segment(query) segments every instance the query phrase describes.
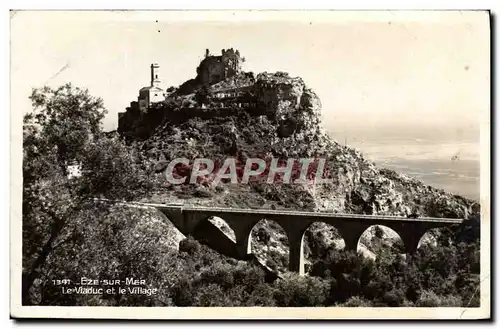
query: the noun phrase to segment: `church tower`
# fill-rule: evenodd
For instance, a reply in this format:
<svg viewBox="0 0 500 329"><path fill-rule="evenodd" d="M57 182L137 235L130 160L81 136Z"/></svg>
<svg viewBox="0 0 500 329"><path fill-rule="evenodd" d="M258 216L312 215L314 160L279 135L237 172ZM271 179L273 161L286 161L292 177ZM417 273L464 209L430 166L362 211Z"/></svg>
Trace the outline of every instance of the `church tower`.
<svg viewBox="0 0 500 329"><path fill-rule="evenodd" d="M160 87L161 82L160 77L160 67L157 63L153 63L152 65L151 63L151 87Z"/></svg>
<svg viewBox="0 0 500 329"><path fill-rule="evenodd" d="M140 111L145 110L153 103L157 103L165 100L165 91L161 87L160 73L159 70L160 66L156 63L150 65L151 77L150 86L144 87L140 89L139 93L138 102Z"/></svg>

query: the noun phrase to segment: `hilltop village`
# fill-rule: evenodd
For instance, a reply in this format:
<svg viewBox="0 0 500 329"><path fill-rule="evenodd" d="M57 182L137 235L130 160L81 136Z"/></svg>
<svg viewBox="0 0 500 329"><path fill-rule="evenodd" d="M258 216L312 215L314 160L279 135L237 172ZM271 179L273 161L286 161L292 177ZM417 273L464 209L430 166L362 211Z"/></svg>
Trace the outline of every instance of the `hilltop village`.
<svg viewBox="0 0 500 329"><path fill-rule="evenodd" d="M151 106L156 103L164 102L169 96L189 93L188 89L195 89L187 87L191 83L191 87L202 86L208 86L216 84L228 78L238 76L242 71L242 62L245 60L240 55L238 50L234 51L232 48L227 50L222 49L221 54L217 56L210 54L210 51L206 48L205 57L198 66L196 79L190 80L186 83L180 89L173 87L168 88L165 90L160 87L161 84L160 65L156 63L150 65L151 74L150 85L140 89L137 101L132 101L126 111L137 111L135 110L145 111ZM210 94L213 98L221 101L231 97L241 96L244 91L249 89L250 82L246 85L242 85L235 88L214 88ZM119 113L119 118L123 116L126 112Z"/></svg>
<svg viewBox="0 0 500 329"><path fill-rule="evenodd" d="M207 49L203 58L196 70L196 77L185 82L178 87L161 88L160 66L155 63L150 65L151 75L150 85L140 89L137 101L132 101L126 111L118 114L119 125L118 130L122 135L141 137L147 137L152 128L150 124L146 124L146 131L142 128L138 129L138 124L150 117L155 119L149 123L161 123L169 109L176 108L180 113L175 114L180 117L203 116L204 110L208 108L213 109L210 115L223 116L241 109L259 115L279 112L278 105L281 101L286 101L286 107L298 109L306 90L304 83L300 77L293 78L284 72L277 72L272 74L265 72L254 76L254 72L244 72L241 67L245 60L238 50L231 49L222 49L220 55L214 55ZM161 108L165 110L162 115L152 113ZM308 98L315 98L319 101L315 95Z"/></svg>
<svg viewBox="0 0 500 329"><path fill-rule="evenodd" d="M162 173L167 169L168 159L205 157L222 162L229 156L235 157L244 163L248 157L277 158L326 158L330 171L327 178L332 178L334 183L313 187L311 191L271 185L256 187L249 191L242 188L216 200L225 206L243 203L248 207L270 206L269 198L280 201L274 206L303 209L405 216L414 212L431 216L457 218L466 217L472 203L459 196L452 196L444 191L430 188L410 177L382 168L377 168L374 163L366 160L358 150L340 144L329 136L321 125L321 101L313 90L307 87L302 78L290 76L287 72L261 73L244 72L242 68L244 59L238 50L226 49L219 55L212 55L208 49L196 70L196 76L177 87L170 87L163 91L159 86L161 80L159 65L151 64L151 85L140 90L138 100L131 103L125 112L119 114L119 124L117 132L127 141L138 146L142 159L155 162L150 166L155 173ZM220 193L204 186L183 186L173 193L190 195L189 188L196 188L199 195L216 195ZM202 202L216 202L209 198L205 198Z"/></svg>

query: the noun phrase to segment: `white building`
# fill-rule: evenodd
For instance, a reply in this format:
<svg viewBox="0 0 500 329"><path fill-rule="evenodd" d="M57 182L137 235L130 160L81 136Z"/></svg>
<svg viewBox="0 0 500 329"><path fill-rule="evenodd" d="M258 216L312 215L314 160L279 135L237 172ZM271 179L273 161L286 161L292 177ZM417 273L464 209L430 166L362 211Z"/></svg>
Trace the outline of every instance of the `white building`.
<svg viewBox="0 0 500 329"><path fill-rule="evenodd" d="M161 81L159 77L160 76L159 72L160 66L157 63L151 64L151 81L150 86L145 87L141 88L139 92L138 103L140 109L143 110L148 108L151 103L160 102L165 100L165 91L160 87Z"/></svg>

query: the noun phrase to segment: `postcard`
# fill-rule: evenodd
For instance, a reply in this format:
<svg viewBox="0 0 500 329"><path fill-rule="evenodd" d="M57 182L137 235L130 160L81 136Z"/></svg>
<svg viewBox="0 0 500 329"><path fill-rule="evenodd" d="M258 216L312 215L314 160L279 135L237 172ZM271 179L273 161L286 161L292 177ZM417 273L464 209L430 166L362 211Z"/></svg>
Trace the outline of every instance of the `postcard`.
<svg viewBox="0 0 500 329"><path fill-rule="evenodd" d="M11 318L220 319L489 319L491 303L490 197L491 17L486 11L42 11L11 10L11 219Z"/></svg>

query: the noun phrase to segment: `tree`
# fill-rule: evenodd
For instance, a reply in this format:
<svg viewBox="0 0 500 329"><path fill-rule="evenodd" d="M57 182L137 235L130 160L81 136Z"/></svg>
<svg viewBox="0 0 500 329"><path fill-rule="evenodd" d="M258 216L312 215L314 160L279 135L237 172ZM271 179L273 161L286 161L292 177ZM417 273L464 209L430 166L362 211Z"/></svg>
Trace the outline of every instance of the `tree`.
<svg viewBox="0 0 500 329"><path fill-rule="evenodd" d="M138 209L117 205L111 206L89 205L88 209L67 225L79 232L80 239L62 248L54 249L42 274L49 279L61 277L61 273L73 282L79 282L82 277L114 280L119 279L125 281L127 277L145 280L139 285L146 289L156 289L155 294L121 294L117 291L113 294L87 295L68 296L62 293L60 287L54 287L49 280L42 280L40 287L41 296L39 304L48 305L127 306L170 306L169 289L177 283L179 275L183 275L182 267L184 263L171 243L175 231L160 213L150 209Z"/></svg>
<svg viewBox="0 0 500 329"><path fill-rule="evenodd" d="M23 259L22 298L23 304L32 304L35 297L32 288L35 282L41 279L47 260L54 251L71 242L75 243L81 239L81 231L85 229L85 223L79 223L90 199L97 196L118 197L129 200L136 192L136 188L123 188L144 181L140 178L141 170L126 155L126 146L116 139L107 139L101 130L100 123L106 112L101 99L93 97L85 90L67 84L56 89L48 88L34 89L30 98L33 106L33 112L24 115L23 138ZM83 168L83 174L79 177L70 177L68 167L75 164Z"/></svg>
<svg viewBox="0 0 500 329"><path fill-rule="evenodd" d="M100 122L107 112L101 99L93 97L85 89L75 88L70 83L55 89L48 87L33 90L30 97L34 111L24 116L25 132L30 138L26 142L33 142L41 154L47 153L51 147L56 153L57 166L67 175L67 166L73 161L78 160L83 154L82 150L89 141L101 132Z"/></svg>

